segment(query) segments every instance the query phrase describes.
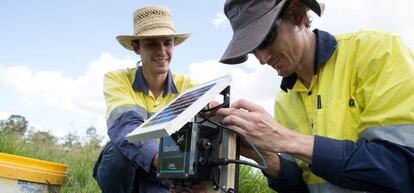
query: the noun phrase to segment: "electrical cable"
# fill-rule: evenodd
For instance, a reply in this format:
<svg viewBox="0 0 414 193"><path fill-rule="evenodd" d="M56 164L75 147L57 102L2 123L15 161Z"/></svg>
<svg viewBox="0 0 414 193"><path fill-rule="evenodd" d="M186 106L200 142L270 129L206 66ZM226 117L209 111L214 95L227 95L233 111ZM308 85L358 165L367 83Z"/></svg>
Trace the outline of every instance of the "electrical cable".
<svg viewBox="0 0 414 193"><path fill-rule="evenodd" d="M239 136L252 147L255 152L260 158L263 164L264 165L260 165L252 163L247 161L241 160L231 160L226 158L222 158L210 159L207 161L212 165L212 169L211 173L213 181L218 188L225 193L234 193L233 189L226 190L225 188L221 186L218 180L214 171L220 166L223 165L227 165L231 163L238 164L248 165L249 166L258 168L262 170L268 168L267 163L260 152L252 142L245 135L241 135L235 132L229 128L221 124L211 120L207 117L206 112L211 112L213 109L212 107L211 110L207 104L207 109L200 111L199 116L204 119L198 123L202 123L206 121L218 127L218 128L222 128L233 133L235 133ZM228 105L229 100L227 100L218 106L222 107L227 103ZM215 108L214 107L214 112L218 110L220 108Z"/></svg>
<svg viewBox="0 0 414 193"><path fill-rule="evenodd" d="M224 102L212 108L211 109L208 103L207 105L207 109L204 109L199 112L203 113L210 112L214 113L215 112L219 109L225 106L228 106L230 101L230 97L225 97L225 100L223 101Z"/></svg>
<svg viewBox="0 0 414 193"><path fill-rule="evenodd" d="M207 107L203 109L198 113L203 115L202 118L204 119L198 122L195 123L200 124L201 124L205 122L208 118L205 118L209 115L205 114L209 112L212 113L216 112L219 109L221 108L229 105L230 99L229 97L225 97L225 100L220 104L212 108L210 108L210 103L209 103L205 106Z"/></svg>
<svg viewBox="0 0 414 193"><path fill-rule="evenodd" d="M219 189L225 193L235 193L232 191L228 191L231 190L233 189L226 190L224 187L222 187L218 181L218 180L214 172L216 168L217 170L218 168L218 166L214 166L212 169L211 173L212 177L214 183L218 188Z"/></svg>
<svg viewBox="0 0 414 193"><path fill-rule="evenodd" d="M247 165L249 166L258 168L262 170L267 169L267 164L263 156L257 148L250 140L247 136L239 134L240 133L235 132L229 128L221 124L211 120L202 113L200 113L201 117L206 121L220 128L223 128L227 130L228 131L235 133L239 136L253 148L253 149L257 156L258 155L261 160L263 165L255 164L247 161L241 160L232 160L225 158L219 158L211 161L210 163L214 165L226 165L230 163L240 164Z"/></svg>

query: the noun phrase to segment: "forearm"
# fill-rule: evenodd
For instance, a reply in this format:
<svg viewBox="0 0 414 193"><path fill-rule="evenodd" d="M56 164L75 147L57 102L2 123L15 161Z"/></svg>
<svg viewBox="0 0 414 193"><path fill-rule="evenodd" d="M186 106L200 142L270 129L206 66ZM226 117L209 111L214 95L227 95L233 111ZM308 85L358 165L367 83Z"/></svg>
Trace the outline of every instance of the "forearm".
<svg viewBox="0 0 414 193"><path fill-rule="evenodd" d="M275 177L279 176L280 168L280 163L278 157L277 159L277 155L275 155L271 157L265 159L268 167L266 169L262 170L265 173L270 176L274 176Z"/></svg>
<svg viewBox="0 0 414 193"><path fill-rule="evenodd" d="M298 134L292 141L292 142L294 146L295 147L290 150L287 150L287 153L310 164L311 164L313 152L314 142L314 136L310 136L301 134Z"/></svg>
<svg viewBox="0 0 414 193"><path fill-rule="evenodd" d="M136 112L130 111L125 113L108 125L108 135L110 138L112 143L116 145L123 154L129 159L135 162L138 166L142 167L145 171L149 172L151 166L155 168L154 161L158 152L158 143L154 140L149 140L139 141L131 143L126 140L126 135L131 132L141 124L142 124L143 120Z"/></svg>
<svg viewBox="0 0 414 193"><path fill-rule="evenodd" d="M289 130L285 130L282 132L278 133L280 141L275 141L274 147L275 145L274 151L277 153L285 153L291 155L308 163L311 164L314 144L314 136L307 135L294 131Z"/></svg>

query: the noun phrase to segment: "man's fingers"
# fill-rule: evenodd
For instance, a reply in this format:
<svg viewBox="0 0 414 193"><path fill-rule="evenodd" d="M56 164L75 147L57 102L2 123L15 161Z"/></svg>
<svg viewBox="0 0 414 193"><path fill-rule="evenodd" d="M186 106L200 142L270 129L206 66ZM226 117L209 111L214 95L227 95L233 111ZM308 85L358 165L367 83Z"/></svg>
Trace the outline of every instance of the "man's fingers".
<svg viewBox="0 0 414 193"><path fill-rule="evenodd" d="M215 114L215 115L225 117L229 115L230 115L231 111L230 108L221 108L217 110Z"/></svg>
<svg viewBox="0 0 414 193"><path fill-rule="evenodd" d="M217 101L213 100L208 103L210 104L208 104L210 109L215 107L221 104Z"/></svg>
<svg viewBox="0 0 414 193"><path fill-rule="evenodd" d="M263 111L265 110L261 107L261 106L250 101L245 99L241 99L235 102L230 106L233 108L240 109L244 109L250 112Z"/></svg>
<svg viewBox="0 0 414 193"><path fill-rule="evenodd" d="M233 108L221 108L223 109L219 109L216 113L216 115L224 117L233 116L237 116L248 120L251 115L249 115L249 112L245 110Z"/></svg>
<svg viewBox="0 0 414 193"><path fill-rule="evenodd" d="M245 119L249 119L249 112L266 112L263 107L247 100L245 99L241 99L232 104L230 108L220 108L216 113L216 115L224 117L231 115L235 115L241 117Z"/></svg>
<svg viewBox="0 0 414 193"><path fill-rule="evenodd" d="M241 117L240 117L236 115L231 115L229 116L228 116L223 119L223 123L235 131L236 132L245 135L248 129L252 127L249 127L250 122L246 120Z"/></svg>

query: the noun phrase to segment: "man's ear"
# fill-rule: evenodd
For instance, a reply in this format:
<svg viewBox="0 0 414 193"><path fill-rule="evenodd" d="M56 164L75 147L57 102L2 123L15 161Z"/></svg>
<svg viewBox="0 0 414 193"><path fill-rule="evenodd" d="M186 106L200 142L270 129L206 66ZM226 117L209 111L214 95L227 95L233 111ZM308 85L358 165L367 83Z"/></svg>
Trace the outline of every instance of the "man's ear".
<svg viewBox="0 0 414 193"><path fill-rule="evenodd" d="M136 54L140 55L140 51L139 42L140 41L134 40L132 42L131 40L131 45L133 49Z"/></svg>

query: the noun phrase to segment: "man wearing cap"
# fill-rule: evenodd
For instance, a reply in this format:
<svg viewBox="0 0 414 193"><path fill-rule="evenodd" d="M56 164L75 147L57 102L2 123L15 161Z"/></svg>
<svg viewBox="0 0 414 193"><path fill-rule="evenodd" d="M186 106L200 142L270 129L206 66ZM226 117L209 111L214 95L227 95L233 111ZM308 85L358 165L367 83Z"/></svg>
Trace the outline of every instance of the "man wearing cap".
<svg viewBox="0 0 414 193"><path fill-rule="evenodd" d="M131 143L125 140L126 136L152 115L175 98L178 94L195 85L195 82L185 76L172 73L169 69L174 47L178 45L188 38L189 34L178 34L175 30L171 13L167 8L160 6L143 7L134 12L133 20L134 26L134 35L125 35L117 36L117 39L122 46L140 56L142 65L137 67L114 71L105 74L104 81L104 94L107 107L107 118L108 134L110 141L103 149L94 168L94 175L103 193L121 193L140 192L144 193L155 192L160 193L169 191L155 178L158 156L158 145L157 140L142 141Z"/></svg>
<svg viewBox="0 0 414 193"><path fill-rule="evenodd" d="M268 177L270 187L281 193L286 192L338 193L347 192L414 192L414 55L398 36L373 30L364 30L334 36L327 32L317 29L311 31L307 11L311 10L321 16L324 5L314 0L227 0L223 9L233 28L233 37L221 59L225 64L235 64L245 62L249 53L253 54L262 64L267 64L274 68L283 79L280 86L282 90L276 100L275 107L275 120L261 107L247 100L239 100L232 104L231 108L218 110L218 114L224 116L223 123L235 131L250 138L262 151L270 167L262 172ZM242 154L259 161L258 157L247 148L242 148Z"/></svg>

